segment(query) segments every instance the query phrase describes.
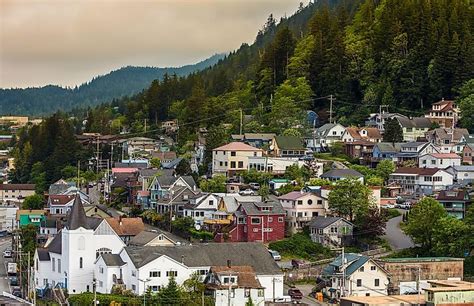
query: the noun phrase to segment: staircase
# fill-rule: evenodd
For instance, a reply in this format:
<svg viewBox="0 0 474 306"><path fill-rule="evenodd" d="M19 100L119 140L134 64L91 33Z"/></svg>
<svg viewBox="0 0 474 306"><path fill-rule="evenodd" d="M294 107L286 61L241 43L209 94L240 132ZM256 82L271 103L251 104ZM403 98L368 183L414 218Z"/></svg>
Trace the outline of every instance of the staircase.
<svg viewBox="0 0 474 306"><path fill-rule="evenodd" d="M68 305L66 298L62 289L58 287L56 287L52 289L53 296L55 301L59 303L59 305L63 306L64 305Z"/></svg>

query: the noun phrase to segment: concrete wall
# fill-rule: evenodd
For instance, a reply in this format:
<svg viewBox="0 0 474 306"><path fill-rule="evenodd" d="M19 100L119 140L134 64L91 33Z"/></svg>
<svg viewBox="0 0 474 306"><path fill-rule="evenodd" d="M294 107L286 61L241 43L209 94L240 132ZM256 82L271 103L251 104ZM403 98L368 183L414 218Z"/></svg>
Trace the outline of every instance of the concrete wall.
<svg viewBox="0 0 474 306"><path fill-rule="evenodd" d="M462 279L463 275L463 259L443 260L436 260L434 257L432 261L423 261L414 259L413 261L402 260L394 262L390 262L382 260L378 262L388 271L391 276L391 294L399 294L400 290L399 286L401 282L407 282L416 281L419 268L421 272L420 280L448 280L448 278L458 278Z"/></svg>

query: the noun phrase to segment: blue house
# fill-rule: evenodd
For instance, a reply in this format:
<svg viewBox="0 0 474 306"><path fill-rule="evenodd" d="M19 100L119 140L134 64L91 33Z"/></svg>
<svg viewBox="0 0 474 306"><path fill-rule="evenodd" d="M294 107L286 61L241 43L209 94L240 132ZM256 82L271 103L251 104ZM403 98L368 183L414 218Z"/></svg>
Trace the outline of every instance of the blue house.
<svg viewBox="0 0 474 306"><path fill-rule="evenodd" d="M386 159L393 160L400 151L401 149L401 143L393 143L395 144L384 142L380 142L382 143L377 143L374 147L372 155L375 160L381 160Z"/></svg>
<svg viewBox="0 0 474 306"><path fill-rule="evenodd" d="M306 117L308 125L312 127L318 127L320 124L320 119L317 113L311 110L309 110L307 111L307 115Z"/></svg>

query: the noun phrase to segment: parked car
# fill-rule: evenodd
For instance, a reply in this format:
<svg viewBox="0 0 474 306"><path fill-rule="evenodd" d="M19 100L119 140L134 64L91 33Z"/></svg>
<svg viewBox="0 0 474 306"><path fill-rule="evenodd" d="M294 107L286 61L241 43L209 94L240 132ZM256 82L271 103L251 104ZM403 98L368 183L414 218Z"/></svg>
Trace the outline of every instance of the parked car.
<svg viewBox="0 0 474 306"><path fill-rule="evenodd" d="M302 299L303 297L303 293L298 289L293 287L289 289L288 290L288 295L291 297L292 301L298 301Z"/></svg>
<svg viewBox="0 0 474 306"><path fill-rule="evenodd" d="M274 250L270 250L270 249L268 250L270 254L275 261L279 261L281 260L281 256L279 252Z"/></svg>
<svg viewBox="0 0 474 306"><path fill-rule="evenodd" d="M8 279L10 280L10 285L13 286L18 286L19 284L19 282L17 276L12 276Z"/></svg>
<svg viewBox="0 0 474 306"><path fill-rule="evenodd" d="M304 261L296 259L292 259L291 263L293 268L297 269L300 268L301 268L307 264Z"/></svg>
<svg viewBox="0 0 474 306"><path fill-rule="evenodd" d="M259 190L260 188L260 184L258 183L249 183L250 188L254 190Z"/></svg>
<svg viewBox="0 0 474 306"><path fill-rule="evenodd" d="M11 258L12 256L12 251L10 250L5 250L3 253L3 257L6 258Z"/></svg>
<svg viewBox="0 0 474 306"><path fill-rule="evenodd" d="M23 296L20 288L18 287L14 287L16 288L12 288L12 295L17 296L15 297L23 298Z"/></svg>
<svg viewBox="0 0 474 306"><path fill-rule="evenodd" d="M394 204L386 204L382 206L384 207L382 208L391 209L392 209L396 207Z"/></svg>
<svg viewBox="0 0 474 306"><path fill-rule="evenodd" d="M239 194L245 196L249 196L254 195L254 191L250 189L245 189L247 190L243 190L239 192Z"/></svg>

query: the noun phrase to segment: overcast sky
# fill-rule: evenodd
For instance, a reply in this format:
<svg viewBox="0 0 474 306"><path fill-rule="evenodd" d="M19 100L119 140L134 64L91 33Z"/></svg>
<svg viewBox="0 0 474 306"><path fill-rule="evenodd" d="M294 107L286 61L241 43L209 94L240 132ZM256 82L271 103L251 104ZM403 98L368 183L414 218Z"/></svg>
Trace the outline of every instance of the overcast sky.
<svg viewBox="0 0 474 306"><path fill-rule="evenodd" d="M0 0L0 87L22 87L55 84L66 86L72 86L88 81L93 77L127 65L170 66L179 66L197 62L217 53L230 51L238 48L242 42L252 43L257 31L264 23L269 14L273 13L278 19L285 14L290 15L295 12L301 0Z"/></svg>

